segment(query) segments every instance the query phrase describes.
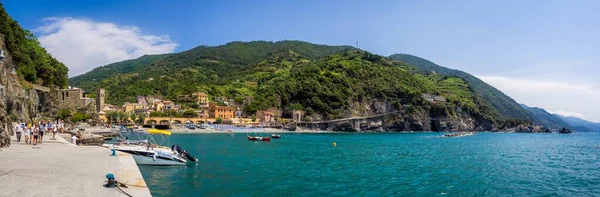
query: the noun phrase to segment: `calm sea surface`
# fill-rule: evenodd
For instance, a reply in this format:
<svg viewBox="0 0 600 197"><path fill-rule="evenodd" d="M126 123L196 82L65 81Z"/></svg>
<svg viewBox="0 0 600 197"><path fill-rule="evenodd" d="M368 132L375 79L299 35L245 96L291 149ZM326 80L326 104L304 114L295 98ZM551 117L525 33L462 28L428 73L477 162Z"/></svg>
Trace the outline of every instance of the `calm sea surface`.
<svg viewBox="0 0 600 197"><path fill-rule="evenodd" d="M337 133L333 134L281 134L282 138L269 143L248 141L243 133L232 136L224 134L173 134L170 139L170 144L178 144L200 158L198 165L173 167L140 166L141 171L154 196L600 196L600 133L578 133L569 135L547 134L477 133L477 135L457 138L439 138L440 133L392 134L362 134ZM337 146L332 146L331 142L336 142Z"/></svg>

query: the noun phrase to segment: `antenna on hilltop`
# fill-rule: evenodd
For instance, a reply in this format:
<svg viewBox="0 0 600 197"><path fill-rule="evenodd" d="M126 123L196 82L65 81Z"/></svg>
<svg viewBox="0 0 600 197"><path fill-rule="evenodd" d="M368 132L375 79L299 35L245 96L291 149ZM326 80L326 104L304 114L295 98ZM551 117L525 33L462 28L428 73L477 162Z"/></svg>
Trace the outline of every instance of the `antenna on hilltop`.
<svg viewBox="0 0 600 197"><path fill-rule="evenodd" d="M356 41L356 48L360 48L358 46L358 41Z"/></svg>

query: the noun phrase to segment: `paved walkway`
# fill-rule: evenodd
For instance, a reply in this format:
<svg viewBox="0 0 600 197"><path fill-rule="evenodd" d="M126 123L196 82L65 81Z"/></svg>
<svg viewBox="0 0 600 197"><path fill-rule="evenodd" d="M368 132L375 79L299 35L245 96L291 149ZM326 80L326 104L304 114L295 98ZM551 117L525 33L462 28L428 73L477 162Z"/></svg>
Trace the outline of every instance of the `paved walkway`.
<svg viewBox="0 0 600 197"><path fill-rule="evenodd" d="M118 181L126 183L129 187L122 190L135 197L142 196L151 196L150 192L143 179L140 172L130 154L120 153L116 156L110 156L110 150L102 147L86 146L76 146L57 136L57 140L52 140L50 136L45 136L43 143L35 147L22 141L17 143L14 135L10 147L0 150L0 196L78 196L96 196L100 197L117 196L127 196L116 189L102 187L106 180L104 176L108 173L114 173Z"/></svg>

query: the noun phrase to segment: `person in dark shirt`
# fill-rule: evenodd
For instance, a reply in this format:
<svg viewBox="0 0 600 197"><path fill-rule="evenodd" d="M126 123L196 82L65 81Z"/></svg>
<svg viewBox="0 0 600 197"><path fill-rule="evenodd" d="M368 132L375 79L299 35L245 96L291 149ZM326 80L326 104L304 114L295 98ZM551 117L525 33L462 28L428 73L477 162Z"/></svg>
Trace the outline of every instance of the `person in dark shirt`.
<svg viewBox="0 0 600 197"><path fill-rule="evenodd" d="M33 128L33 139L32 141L34 146L38 145L37 144L40 132L40 129L38 125L34 125Z"/></svg>

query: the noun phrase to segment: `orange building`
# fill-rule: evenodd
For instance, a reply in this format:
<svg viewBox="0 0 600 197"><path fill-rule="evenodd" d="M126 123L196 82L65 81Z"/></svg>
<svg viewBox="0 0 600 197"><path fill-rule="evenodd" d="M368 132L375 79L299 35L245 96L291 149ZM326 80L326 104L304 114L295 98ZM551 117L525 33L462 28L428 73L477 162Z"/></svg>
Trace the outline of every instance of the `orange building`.
<svg viewBox="0 0 600 197"><path fill-rule="evenodd" d="M237 110L237 108L229 106L219 106L214 102L210 102L209 105L209 118L213 118L230 119L235 118L235 113Z"/></svg>

